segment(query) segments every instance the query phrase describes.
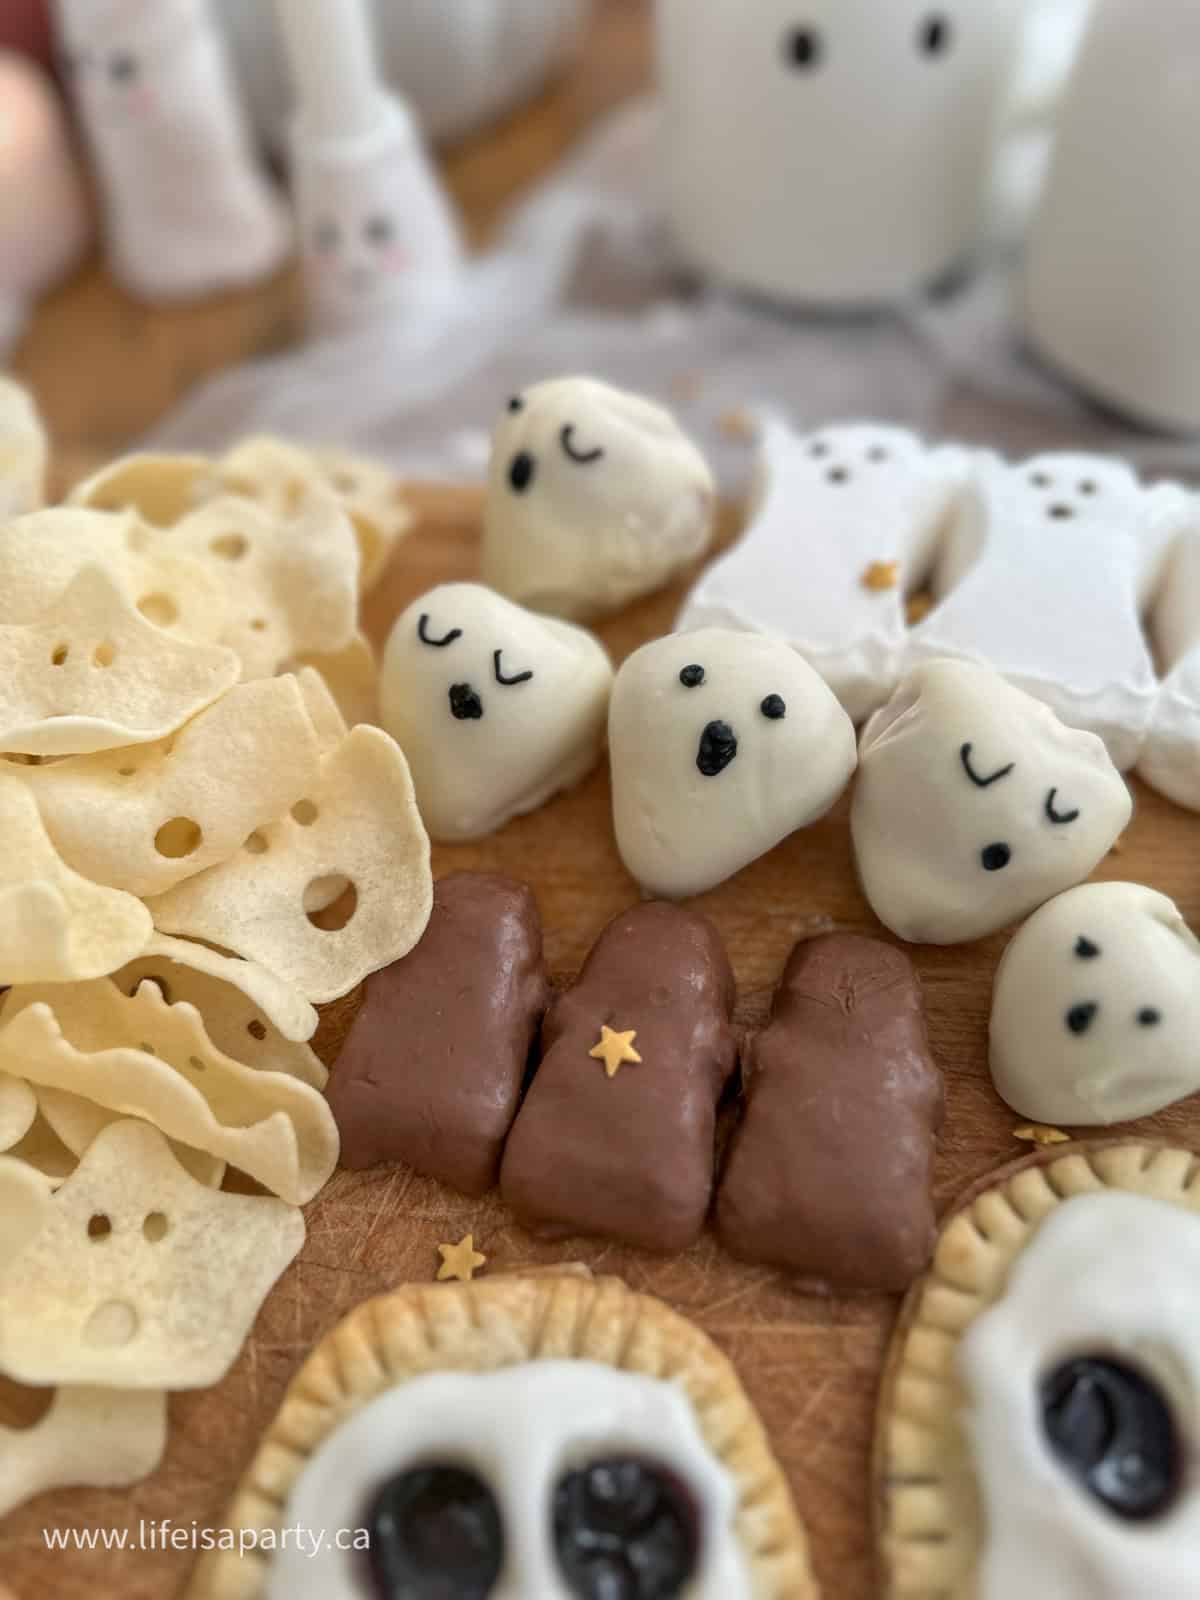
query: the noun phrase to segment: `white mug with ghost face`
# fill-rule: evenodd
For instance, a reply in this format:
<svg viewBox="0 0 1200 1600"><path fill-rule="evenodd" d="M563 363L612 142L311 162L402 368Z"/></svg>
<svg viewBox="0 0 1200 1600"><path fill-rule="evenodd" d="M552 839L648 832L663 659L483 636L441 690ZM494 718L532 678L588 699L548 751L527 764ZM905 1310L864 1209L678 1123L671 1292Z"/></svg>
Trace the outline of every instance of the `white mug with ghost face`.
<svg viewBox="0 0 1200 1600"><path fill-rule="evenodd" d="M891 301L919 290L958 266L972 249L984 201L1000 105L1012 78L1023 0L711 0L658 0L668 210L682 250L693 265L720 281L783 301L850 307Z"/></svg>
<svg viewBox="0 0 1200 1600"><path fill-rule="evenodd" d="M1196 174L1200 142L1200 7L1177 0L1099 0L1060 116L1053 163L1031 239L1026 276L1026 323L1034 347L1067 376L1109 404L1154 426L1200 431L1200 183Z"/></svg>

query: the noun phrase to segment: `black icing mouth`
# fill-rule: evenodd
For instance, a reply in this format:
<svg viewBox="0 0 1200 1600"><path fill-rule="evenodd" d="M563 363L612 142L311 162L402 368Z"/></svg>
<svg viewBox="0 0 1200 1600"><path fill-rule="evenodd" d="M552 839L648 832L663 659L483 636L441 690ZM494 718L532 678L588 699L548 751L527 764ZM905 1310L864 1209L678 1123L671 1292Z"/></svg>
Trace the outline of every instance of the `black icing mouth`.
<svg viewBox="0 0 1200 1600"><path fill-rule="evenodd" d="M1181 1446L1172 1412L1161 1390L1148 1376L1117 1360L1099 1357L1078 1357L1063 1363L1042 1380L1040 1398L1043 1424L1050 1449L1064 1469L1114 1516L1126 1521L1144 1521L1167 1512L1181 1487Z"/></svg>
<svg viewBox="0 0 1200 1600"><path fill-rule="evenodd" d="M730 725L722 721L712 721L705 728L700 739L696 764L701 774L706 777L717 777L734 761L738 752L738 739Z"/></svg>
<svg viewBox="0 0 1200 1600"><path fill-rule="evenodd" d="M523 451L514 457L509 470L509 481L513 491L519 494L526 493L531 487L536 476L537 464L535 459L529 452Z"/></svg>
<svg viewBox="0 0 1200 1600"><path fill-rule="evenodd" d="M458 721L476 721L482 719L484 712L482 700L478 693L467 683L456 683L451 686L448 693L451 714Z"/></svg>

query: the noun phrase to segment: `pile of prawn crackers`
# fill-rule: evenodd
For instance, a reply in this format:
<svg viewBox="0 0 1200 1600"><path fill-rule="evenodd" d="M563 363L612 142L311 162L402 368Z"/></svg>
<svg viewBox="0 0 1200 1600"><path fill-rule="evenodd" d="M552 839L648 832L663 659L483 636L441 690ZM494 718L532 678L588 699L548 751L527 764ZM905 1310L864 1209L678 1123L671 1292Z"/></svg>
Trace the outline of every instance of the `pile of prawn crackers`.
<svg viewBox="0 0 1200 1600"><path fill-rule="evenodd" d="M413 521L394 480L370 463L253 440L221 459L138 456L112 465L46 509L47 441L25 394L0 380L0 1377L57 1391L41 1423L5 1439L0 1512L52 1486L126 1486L156 1468L166 1443L166 1390L213 1386L230 1368L269 1290L304 1243L302 1211L335 1171L339 1135L323 1093L327 1073L311 1047L318 1011L415 946L432 912L430 851L401 749L373 725L375 660L359 629L359 601Z"/></svg>

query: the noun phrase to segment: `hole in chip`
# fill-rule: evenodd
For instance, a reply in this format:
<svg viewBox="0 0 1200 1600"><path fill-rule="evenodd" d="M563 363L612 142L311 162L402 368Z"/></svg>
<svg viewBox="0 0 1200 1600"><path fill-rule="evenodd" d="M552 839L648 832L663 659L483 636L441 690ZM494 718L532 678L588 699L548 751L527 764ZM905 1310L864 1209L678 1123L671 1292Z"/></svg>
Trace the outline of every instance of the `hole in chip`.
<svg viewBox="0 0 1200 1600"><path fill-rule="evenodd" d="M310 800L302 799L293 806L291 813L297 823L306 827L310 826L317 820L319 813L317 806Z"/></svg>
<svg viewBox="0 0 1200 1600"><path fill-rule="evenodd" d="M133 1308L128 1303L112 1300L98 1306L86 1323L83 1332L84 1342L95 1347L118 1348L126 1346L133 1340L138 1328L138 1318Z"/></svg>
<svg viewBox="0 0 1200 1600"><path fill-rule="evenodd" d="M187 1064L191 1070L202 1073L206 1071L206 1065L200 1058L194 1056L189 1056Z"/></svg>
<svg viewBox="0 0 1200 1600"><path fill-rule="evenodd" d="M162 825L155 836L155 847L159 854L169 859L182 859L194 853L202 843L203 837L202 830L196 822L186 817L175 817Z"/></svg>
<svg viewBox="0 0 1200 1600"><path fill-rule="evenodd" d="M251 854L264 854L268 849L268 843L265 837L259 832L255 831L244 841L244 849Z"/></svg>
<svg viewBox="0 0 1200 1600"><path fill-rule="evenodd" d="M53 652L51 658L52 665L57 666L61 666L65 664L69 655L69 646L64 644L56 647Z"/></svg>
<svg viewBox="0 0 1200 1600"><path fill-rule="evenodd" d="M247 554L249 547L247 539L242 534L226 534L213 539L210 545L212 553L224 559L232 561L240 560Z"/></svg>
<svg viewBox="0 0 1200 1600"><path fill-rule="evenodd" d="M0 1375L0 1427L20 1432L29 1431L38 1425L49 1412L56 1392L54 1388L34 1388L19 1384Z"/></svg>
<svg viewBox="0 0 1200 1600"><path fill-rule="evenodd" d="M100 668L109 668L114 664L116 657L116 647L109 641L105 641L96 647L92 657L93 665Z"/></svg>
<svg viewBox="0 0 1200 1600"><path fill-rule="evenodd" d="M247 1032L255 1039L261 1042L265 1040L267 1036L267 1029L265 1024L259 1019L254 1019L247 1025Z"/></svg>
<svg viewBox="0 0 1200 1600"><path fill-rule="evenodd" d="M143 1224L143 1234L146 1240L151 1243L157 1243L163 1240L169 1230L168 1218L162 1212L152 1212L145 1217Z"/></svg>
<svg viewBox="0 0 1200 1600"><path fill-rule="evenodd" d="M179 619L179 608L171 597L164 593L153 593L142 597L138 604L138 608L146 620L159 627L169 627Z"/></svg>
<svg viewBox="0 0 1200 1600"><path fill-rule="evenodd" d="M89 1239L96 1242L108 1239L112 1233L112 1226L110 1218L106 1214L96 1213L89 1220L87 1230Z"/></svg>
<svg viewBox="0 0 1200 1600"><path fill-rule="evenodd" d="M118 776L125 778L136 775L137 767L124 767L118 770Z"/></svg>
<svg viewBox="0 0 1200 1600"><path fill-rule="evenodd" d="M312 880L304 891L303 900L304 908L310 924L321 931L339 932L348 925L357 911L358 897L355 885L342 875L329 875Z"/></svg>

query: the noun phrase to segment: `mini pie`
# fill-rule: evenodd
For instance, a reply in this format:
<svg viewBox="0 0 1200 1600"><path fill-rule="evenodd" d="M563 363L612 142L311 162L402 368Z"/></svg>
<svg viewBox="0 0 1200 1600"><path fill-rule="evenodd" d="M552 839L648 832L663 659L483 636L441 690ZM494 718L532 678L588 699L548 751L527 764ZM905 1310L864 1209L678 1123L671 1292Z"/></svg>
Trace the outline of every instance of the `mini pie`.
<svg viewBox="0 0 1200 1600"><path fill-rule="evenodd" d="M1173 1600L1196 1593L1200 1499L1187 1479L1187 1456L1195 1457L1200 1399L1200 1156L1154 1143L1112 1141L1044 1151L989 1177L969 1193L941 1232L933 1266L905 1302L881 1387L874 1478L881 1584L884 1600L1124 1600L1133 1593Z"/></svg>
<svg viewBox="0 0 1200 1600"><path fill-rule="evenodd" d="M360 1306L324 1339L294 1380L231 1505L224 1524L252 1554L219 1549L204 1556L187 1591L189 1600L265 1600L436 1592L499 1600L570 1600L604 1593L698 1600L816 1600L805 1535L764 1431L729 1363L698 1328L656 1300L636 1294L614 1279L592 1279L565 1271L464 1284L406 1287ZM614 1564L639 1575L634 1587L605 1587L614 1573L597 1573L586 1538L571 1545L572 1530L603 1498L588 1499L599 1473L625 1516ZM312 1558L269 1553L279 1529L310 1520L371 1531L372 1553ZM421 1546L422 1521L452 1501L448 1544L456 1570L434 1574L407 1566ZM426 1552L438 1546L437 1531L424 1522ZM377 1576L377 1589L363 1575L367 1560Z"/></svg>

